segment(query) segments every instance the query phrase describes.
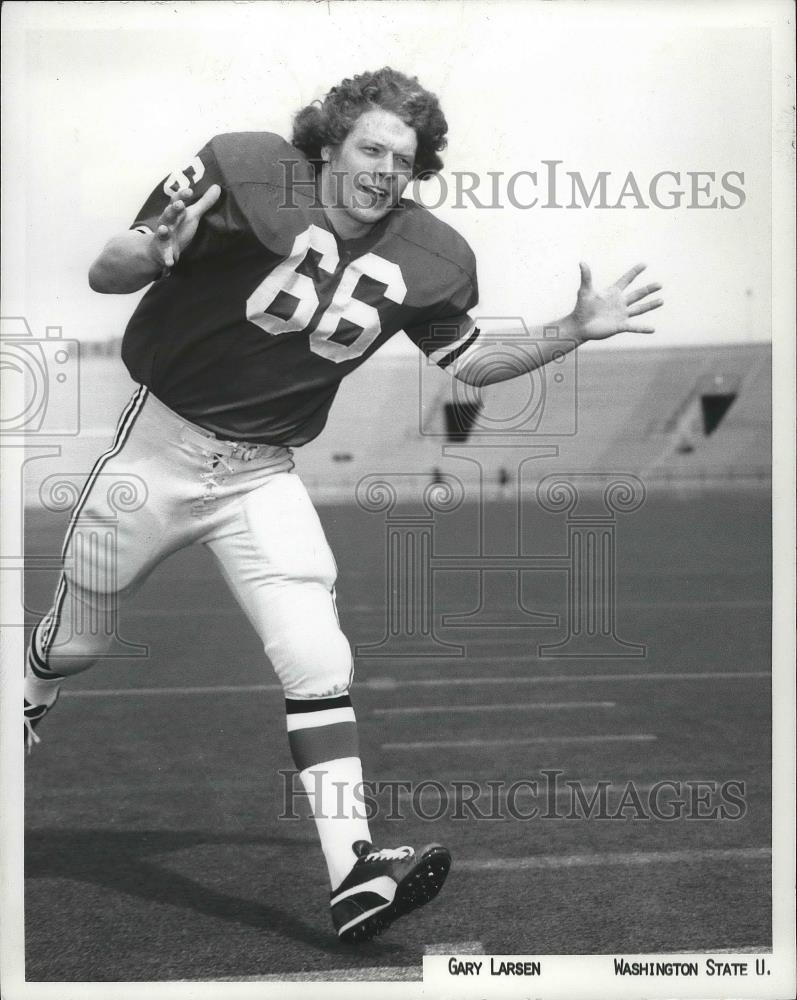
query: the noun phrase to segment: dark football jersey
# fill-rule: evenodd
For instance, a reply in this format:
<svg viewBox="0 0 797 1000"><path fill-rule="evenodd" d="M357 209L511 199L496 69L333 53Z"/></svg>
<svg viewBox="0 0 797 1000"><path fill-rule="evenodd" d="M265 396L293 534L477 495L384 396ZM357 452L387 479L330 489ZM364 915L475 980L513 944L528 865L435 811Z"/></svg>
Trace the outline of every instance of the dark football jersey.
<svg viewBox="0 0 797 1000"><path fill-rule="evenodd" d="M223 191L217 203L203 216L196 234L169 275L154 282L135 310L125 332L122 354L131 376L182 416L226 439L299 446L321 432L341 379L361 364L390 337L402 328L433 362L452 371L479 334L467 313L478 301L475 259L466 242L451 228L416 203L405 199L363 238L343 241L336 235L315 193L313 168L303 154L273 133L236 133L214 137L184 170L170 175L152 192L131 228L154 229L174 190L190 185L198 198L215 182Z"/></svg>

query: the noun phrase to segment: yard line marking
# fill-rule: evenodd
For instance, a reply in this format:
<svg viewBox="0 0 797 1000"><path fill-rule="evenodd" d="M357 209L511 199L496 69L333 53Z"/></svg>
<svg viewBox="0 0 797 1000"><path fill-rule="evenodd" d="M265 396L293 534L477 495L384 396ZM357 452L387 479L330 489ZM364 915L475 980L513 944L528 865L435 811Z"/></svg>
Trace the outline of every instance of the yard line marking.
<svg viewBox="0 0 797 1000"><path fill-rule="evenodd" d="M360 684L360 688L396 688L434 686L456 686L490 684L563 683L637 681L657 681L771 678L770 671L741 671L737 672L710 672L680 673L654 672L642 674L622 674L536 675L528 674L506 677L476 677L396 679L391 677L373 678Z"/></svg>
<svg viewBox="0 0 797 1000"><path fill-rule="evenodd" d="M396 679L391 677L372 678L357 685L360 690L391 690L410 687L436 687L509 684L644 681L691 681L695 680L772 678L770 671L740 671L734 672L671 673L662 672L642 674L548 675L522 675L507 677L407 678ZM196 686L66 690L61 691L60 697L97 697L236 694L258 692L282 691L282 685L268 684Z"/></svg>
<svg viewBox="0 0 797 1000"><path fill-rule="evenodd" d="M659 599L654 595L648 600L625 600L617 598L615 607L619 610L690 610L733 609L770 607L773 602L769 598L751 598L702 600L698 595L693 599ZM370 608L350 606L342 609L343 615L356 615L360 617L377 617L381 619L386 615L384 607ZM561 603L551 609L545 608L546 612L566 614L566 606ZM449 621L446 625L445 629L466 629L470 627L464 622L455 624ZM442 612L447 616L461 614L459 611ZM495 624L495 628L512 628L512 625ZM162 613L156 610L155 615ZM178 614L185 613L179 610Z"/></svg>
<svg viewBox="0 0 797 1000"><path fill-rule="evenodd" d="M277 690L282 690L281 685L277 684L261 685L226 685L175 687L160 687L109 689L62 690L59 697L107 697L130 696L204 695L233 694Z"/></svg>
<svg viewBox="0 0 797 1000"><path fill-rule="evenodd" d="M466 705L461 706L451 705L376 708L371 710L371 714L378 715L386 715L428 713L457 713L537 709L573 709L612 708L616 707L616 702L604 701L582 701L584 702L517 703Z"/></svg>
<svg viewBox="0 0 797 1000"><path fill-rule="evenodd" d="M499 664L530 663L536 661L537 655L535 651L531 651L519 654L491 654L488 652L482 653L472 650L456 663L451 663L447 662L442 664L443 667L461 667L463 660L466 662L477 660L486 664ZM548 659L554 659L553 656Z"/></svg>
<svg viewBox="0 0 797 1000"><path fill-rule="evenodd" d="M615 797L626 793L631 786L638 793L649 793L655 789L660 789L664 783L671 785L669 779L661 779L657 782L640 783L629 779L625 783L615 782L600 785L596 782L589 784L579 781L577 783L581 791L590 798L603 791ZM447 783L456 797L458 791L457 784L462 785L462 791L472 791L472 784L469 779L445 778L434 783L439 787L434 787L429 783L422 783L412 790L401 787L397 791L397 799L413 800L427 798L432 795L439 800L441 798L439 786L447 793ZM530 782L533 788L526 781L515 784L511 789L514 799L551 799L551 789L547 786L535 790L538 783L534 781ZM479 803L483 799L500 802L508 800L508 793L502 788L490 787L489 783L490 779L485 779L486 784L478 783L478 794L467 802ZM555 798L573 802L574 792L574 779L564 779L564 785L554 784ZM47 794L54 794L51 790Z"/></svg>
<svg viewBox="0 0 797 1000"><path fill-rule="evenodd" d="M456 862L457 871L473 872L494 871L510 871L605 866L609 865L634 866L701 861L765 860L771 858L771 849L767 847L746 848L692 849L645 852L614 852L586 854L529 856L529 857L460 860Z"/></svg>
<svg viewBox="0 0 797 1000"><path fill-rule="evenodd" d="M630 734L602 735L582 736L544 736L515 739L479 739L456 741L428 741L394 742L381 744L382 750L406 750L447 749L519 746L554 743L559 744L575 744L605 742L651 742L658 738L652 734Z"/></svg>
<svg viewBox="0 0 797 1000"><path fill-rule="evenodd" d="M702 955L725 954L772 954L773 950L771 945L764 945L760 947L744 946L733 948L724 947L720 948L707 948L696 952L693 948L687 951L668 951L667 954L691 954Z"/></svg>
<svg viewBox="0 0 797 1000"><path fill-rule="evenodd" d="M648 610L652 611L665 610L738 610L752 608L771 608L773 602L769 599L753 599L701 601L701 599L670 601L653 598L649 601L617 601L616 607L619 612L626 610ZM196 608L175 608L167 610L160 608L125 608L124 614L131 619L150 619L157 620L175 618L191 618L197 615ZM240 618L243 614L237 606L202 608L202 617ZM351 607L338 609L342 617L377 618L384 620L386 612L384 608L366 611ZM470 628L466 623L454 624L450 622L444 626L446 630L458 631ZM550 609L546 609L546 613L566 615L566 607L561 606ZM497 624L493 626L496 630L513 628L517 626ZM481 639L475 636L469 643L489 642L489 639ZM446 614L456 614L456 612L446 612Z"/></svg>
<svg viewBox="0 0 797 1000"><path fill-rule="evenodd" d="M351 968L331 970L322 970L255 976L223 977L210 980L212 982L296 982L356 981L360 982L383 981L423 981L423 966L392 967L379 967Z"/></svg>
<svg viewBox="0 0 797 1000"><path fill-rule="evenodd" d="M459 942L424 945L424 955L473 954L484 954L484 944L480 941L461 941Z"/></svg>
<svg viewBox="0 0 797 1000"><path fill-rule="evenodd" d="M653 597L648 601L617 601L616 606L618 611L645 610L655 611L662 610L737 610L751 608L771 608L772 600L762 598L734 600L714 600L704 601L699 599L670 601L662 600ZM193 617L197 614L196 608L131 608L125 608L125 615L130 618L150 618L154 620ZM381 621L385 618L386 612L384 607L367 611L344 607L339 610L342 617L377 618ZM227 607L211 607L203 608L201 613L203 617L241 617L243 612L235 605ZM448 623L443 627L447 630L465 630L469 628L468 623ZM566 615L566 607L562 605L546 609L546 613ZM517 626L497 624L492 628L499 629L509 629ZM458 612L445 612L446 615L458 614ZM470 641L479 641L477 637Z"/></svg>

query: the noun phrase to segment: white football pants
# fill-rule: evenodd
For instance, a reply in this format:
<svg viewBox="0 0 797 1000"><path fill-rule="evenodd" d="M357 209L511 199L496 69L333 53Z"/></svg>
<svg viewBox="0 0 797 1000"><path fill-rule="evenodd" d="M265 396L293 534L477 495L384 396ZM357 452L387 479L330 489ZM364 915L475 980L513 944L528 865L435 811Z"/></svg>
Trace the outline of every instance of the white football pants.
<svg viewBox="0 0 797 1000"><path fill-rule="evenodd" d="M292 451L285 447L224 442L174 413L141 386L122 414L112 447L97 461L76 504L64 544L64 567L53 607L35 630L30 649L31 666L38 675L73 674L89 667L109 650L113 629L106 628L121 600L131 595L164 558L197 541L208 547L218 561L224 578L258 634L288 698L305 699L329 697L346 693L352 681L352 658L348 642L339 627L334 600L336 566L317 514L299 477L293 471Z"/></svg>

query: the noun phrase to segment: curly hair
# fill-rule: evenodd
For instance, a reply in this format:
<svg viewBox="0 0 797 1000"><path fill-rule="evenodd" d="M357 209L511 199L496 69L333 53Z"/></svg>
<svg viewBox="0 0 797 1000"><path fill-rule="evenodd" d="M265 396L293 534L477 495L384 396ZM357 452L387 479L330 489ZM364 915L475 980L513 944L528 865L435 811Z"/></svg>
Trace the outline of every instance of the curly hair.
<svg viewBox="0 0 797 1000"><path fill-rule="evenodd" d="M418 144L412 177L423 179L440 171L444 165L438 153L445 148L448 126L436 96L422 87L416 77L409 77L387 66L375 72L366 72L344 80L330 90L322 102L316 101L300 110L294 117L292 144L306 155L317 169L320 163L322 146L340 144L350 132L358 118L366 111L378 107L394 113L417 133Z"/></svg>

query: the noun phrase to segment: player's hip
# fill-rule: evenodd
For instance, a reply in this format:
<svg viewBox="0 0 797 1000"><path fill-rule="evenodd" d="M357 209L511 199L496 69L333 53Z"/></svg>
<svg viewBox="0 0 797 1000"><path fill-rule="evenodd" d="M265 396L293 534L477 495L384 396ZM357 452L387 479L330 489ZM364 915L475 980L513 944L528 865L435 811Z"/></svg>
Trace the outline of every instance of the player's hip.
<svg viewBox="0 0 797 1000"><path fill-rule="evenodd" d="M224 459L229 466L239 472L270 467L280 471L290 471L293 467L292 450L286 446L249 443L245 441L224 439L179 415L155 396L149 389L145 389L146 396L139 419L139 434L161 441L172 453L176 449L189 464L200 456L203 460L209 455Z"/></svg>
<svg viewBox="0 0 797 1000"><path fill-rule="evenodd" d="M86 483L85 500L97 502L99 487L116 488L120 482L138 483L150 515L166 518L165 529L176 516L179 520L187 511L195 516L217 511L224 502L240 498L272 478L294 470L292 451L286 447L224 440L183 418L164 404L144 386L140 386L122 413L111 447L99 457Z"/></svg>

